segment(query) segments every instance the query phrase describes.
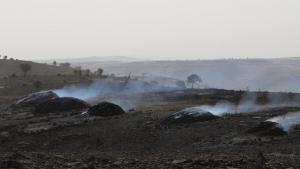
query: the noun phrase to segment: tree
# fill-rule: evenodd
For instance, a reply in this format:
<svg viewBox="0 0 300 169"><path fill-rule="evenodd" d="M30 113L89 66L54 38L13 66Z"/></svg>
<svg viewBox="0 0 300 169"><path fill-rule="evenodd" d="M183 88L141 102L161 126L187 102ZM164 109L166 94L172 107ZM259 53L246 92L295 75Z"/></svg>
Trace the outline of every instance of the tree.
<svg viewBox="0 0 300 169"><path fill-rule="evenodd" d="M8 57L5 55L3 59L6 60Z"/></svg>
<svg viewBox="0 0 300 169"><path fill-rule="evenodd" d="M75 69L74 71L74 75L79 76L83 75L82 74L82 70L80 69Z"/></svg>
<svg viewBox="0 0 300 169"><path fill-rule="evenodd" d="M193 74L187 77L187 82L192 84L192 88L193 88L195 83L201 83L202 81L202 79L200 78L201 77L196 74Z"/></svg>
<svg viewBox="0 0 300 169"><path fill-rule="evenodd" d="M58 64L62 67L70 67L72 65L70 63L66 62L64 63L63 63Z"/></svg>
<svg viewBox="0 0 300 169"><path fill-rule="evenodd" d="M98 70L97 71L99 76L102 77L103 75L103 69L102 68L98 68Z"/></svg>
<svg viewBox="0 0 300 169"><path fill-rule="evenodd" d="M20 68L24 74L24 78L31 69L32 68L31 65L27 64L20 64Z"/></svg>
<svg viewBox="0 0 300 169"><path fill-rule="evenodd" d="M53 65L56 66L57 66L57 62L55 61L53 61Z"/></svg>
<svg viewBox="0 0 300 169"><path fill-rule="evenodd" d="M186 85L184 81L180 80L177 80L179 81L175 81L177 82L175 83L177 87L182 88L186 88Z"/></svg>
<svg viewBox="0 0 300 169"><path fill-rule="evenodd" d="M88 76L89 76L91 72L90 69L86 69L85 71L85 75Z"/></svg>
<svg viewBox="0 0 300 169"><path fill-rule="evenodd" d="M75 67L74 72L75 75L77 76L81 76L82 74L82 69L79 65L78 67Z"/></svg>

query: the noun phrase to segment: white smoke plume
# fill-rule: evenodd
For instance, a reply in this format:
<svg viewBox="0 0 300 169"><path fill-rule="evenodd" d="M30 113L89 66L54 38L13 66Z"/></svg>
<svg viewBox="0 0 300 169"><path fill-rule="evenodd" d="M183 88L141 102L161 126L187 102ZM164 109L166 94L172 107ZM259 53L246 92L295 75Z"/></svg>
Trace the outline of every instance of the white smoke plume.
<svg viewBox="0 0 300 169"><path fill-rule="evenodd" d="M102 101L108 101L119 105L125 110L132 109L136 107L135 102L131 100L128 100L128 96L132 98L136 97L143 93L148 92L160 91L162 90L166 91L170 88L163 87L156 84L152 84L144 81L136 80L130 80L126 82L126 80L108 79L97 79L99 80L94 80L91 84L87 85L68 85L60 89L51 90L55 93L60 97L72 97L84 100L91 104L96 104Z"/></svg>
<svg viewBox="0 0 300 169"><path fill-rule="evenodd" d="M288 113L282 116L273 117L273 118L266 120L269 121L274 122L278 123L278 124L283 130L287 132L290 128L298 124L300 124L300 112L295 112L291 113L292 112Z"/></svg>
<svg viewBox="0 0 300 169"><path fill-rule="evenodd" d="M257 104L257 97L255 93L247 92L248 93L244 94L240 101L238 105L236 105L227 101L221 101L216 104L213 106L208 105L200 106L198 107L201 109L210 112L215 115L218 116L222 116L225 114L231 114L247 112L255 112L263 109L264 107Z"/></svg>
<svg viewBox="0 0 300 169"><path fill-rule="evenodd" d="M154 91L158 91L162 89L163 88L157 85L152 85L146 82L142 81L134 80L130 80L125 84L124 85L125 82L116 81L107 79L108 80L106 80L99 79L94 81L89 85L69 85L62 88L53 90L58 96L63 97L73 97L78 98L84 100L91 98L100 96L117 95L123 94L132 95L140 93Z"/></svg>
<svg viewBox="0 0 300 169"><path fill-rule="evenodd" d="M229 102L227 101L221 101L212 106L210 105L206 105L194 107L200 110L202 110L207 111L217 116L222 116L226 114L247 113L256 112L267 110L272 108L293 107L299 107L300 99L297 97L289 97L289 100L286 95L280 93L272 94L268 95L268 103L264 104L258 104L257 101L257 94L253 92L246 92L242 97L240 101L237 105Z"/></svg>

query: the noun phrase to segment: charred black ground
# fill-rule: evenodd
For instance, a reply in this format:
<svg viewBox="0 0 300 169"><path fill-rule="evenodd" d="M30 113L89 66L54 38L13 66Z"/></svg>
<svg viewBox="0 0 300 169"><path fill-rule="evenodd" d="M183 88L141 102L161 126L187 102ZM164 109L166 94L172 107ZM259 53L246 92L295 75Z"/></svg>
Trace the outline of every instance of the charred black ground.
<svg viewBox="0 0 300 169"><path fill-rule="evenodd" d="M300 168L300 143L299 127L294 129L287 134L282 135L266 134L257 134L269 128L274 129L274 124L261 125L268 119L294 111L299 111L300 107L288 107L267 109L259 112L228 115L213 120L182 123L178 125L164 125L163 121L172 114L185 108L207 104L212 105L221 100L226 100L233 103L238 103L245 91L235 91L209 89L205 90L178 90L174 91L146 93L138 96L125 98L137 104L135 109L121 115L108 117L81 116L82 110L59 111L43 114L35 114L34 109L25 107L20 109L15 109L10 107L20 96L0 96L1 105L0 124L0 168L71 168L75 169L82 168L233 168ZM257 92L257 99L260 104L264 104L268 101L267 92ZM295 97L299 94L290 94L280 93L290 97ZM99 101L107 99L98 97Z"/></svg>
<svg viewBox="0 0 300 169"><path fill-rule="evenodd" d="M263 122L262 122L258 125L247 131L249 133L254 134L260 136L282 136L287 134L287 132L286 132L280 127L278 123L275 122L265 121Z"/></svg>

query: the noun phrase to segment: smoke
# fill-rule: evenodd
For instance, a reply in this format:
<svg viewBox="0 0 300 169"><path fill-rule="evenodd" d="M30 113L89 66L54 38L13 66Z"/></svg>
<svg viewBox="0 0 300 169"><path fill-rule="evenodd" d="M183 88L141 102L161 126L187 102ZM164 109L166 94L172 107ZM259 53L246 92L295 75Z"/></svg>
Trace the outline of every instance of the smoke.
<svg viewBox="0 0 300 169"><path fill-rule="evenodd" d="M242 90L247 88L250 90L270 91L277 92L283 91L300 92L300 84L299 70L300 58L289 58L287 59L234 59L212 60L203 60L181 61L163 61L143 62L127 63L115 65L107 65L103 68L110 73L116 73L120 72L124 73L137 72L141 72L157 76L161 76L170 77L182 80L186 80L187 76L191 74L199 74L203 80L203 83L208 86L215 88Z"/></svg>
<svg viewBox="0 0 300 169"><path fill-rule="evenodd" d="M55 92L59 97L72 97L87 101L91 104L96 104L101 101L108 101L120 105L123 109L128 110L136 107L135 103L128 98L134 98L137 96L141 96L140 94L148 92L160 91L162 90L166 91L170 88L163 87L156 84L152 84L147 82L138 80L114 79L96 79L91 84L87 85L68 85L60 89L55 89L51 91Z"/></svg>
<svg viewBox="0 0 300 169"><path fill-rule="evenodd" d="M298 107L298 106L300 102L300 95L296 95L292 93L282 94L284 93L269 93L268 96L269 104L271 105L275 105L283 107L284 106L291 106L289 107L293 106Z"/></svg>
<svg viewBox="0 0 300 169"><path fill-rule="evenodd" d="M227 101L221 101L213 106L204 105L204 106L193 107L194 114L198 114L194 112L197 110L199 115L204 111L207 111L217 116L222 116L226 114L246 113L257 112L267 110L272 108L295 107L299 107L299 103L300 101L299 96L291 94L274 93L270 93L267 98L268 98L268 103L264 104L257 104L257 94L248 92L250 93L245 93L240 102L236 105L231 103ZM300 112L296 112L292 113L290 112L285 115L281 116L274 117L266 121L269 121L278 123L278 126L282 128L286 132L292 127L300 123Z"/></svg>
<svg viewBox="0 0 300 169"><path fill-rule="evenodd" d="M233 104L229 102L225 101L221 101L216 104L217 105L211 106L207 105L195 107L196 108L200 110L202 110L212 113L213 115L220 116L224 115L226 113L232 113L236 112L237 108L236 105Z"/></svg>
<svg viewBox="0 0 300 169"><path fill-rule="evenodd" d="M211 113L216 116L222 116L226 114L232 114L248 112L255 112L263 109L266 107L261 106L256 103L257 102L257 98L256 93L246 92L242 97L240 101L237 105L224 100L220 101L214 105L213 106L209 105L206 105L193 107L187 108L182 110L191 113L189 114L195 116L203 114L203 112L207 112Z"/></svg>
<svg viewBox="0 0 300 169"><path fill-rule="evenodd" d="M69 85L62 88L53 90L58 96L63 97L73 97L85 100L91 98L100 96L117 95L124 94L129 95L133 95L146 92L154 91L158 91L162 89L163 88L157 85L152 85L146 82L142 81L134 80L130 80L127 82L107 79L103 80L97 79L99 80L95 80L89 85Z"/></svg>
<svg viewBox="0 0 300 169"><path fill-rule="evenodd" d="M248 92L242 96L242 97L239 103L239 104L236 105L231 103L227 101L221 101L216 104L217 105L211 106L206 105L198 107L201 108L203 110L210 112L215 115L218 116L222 116L225 114L233 114L247 112L255 112L264 109L264 106L258 105L257 102L257 97L256 93Z"/></svg>
<svg viewBox="0 0 300 169"><path fill-rule="evenodd" d="M62 88L53 90L58 96L63 97L73 97L84 100L90 103L97 103L104 100L112 102L121 106L126 110L128 110L136 107L136 103L132 102L134 101L128 98L139 98L142 93L160 91L165 91L172 90L172 88L168 88L138 80L131 80L127 81L123 79L124 80L112 79L99 79L94 81L88 85L69 85ZM262 104L258 102L258 97L256 92L246 92L241 98L238 104L234 104L229 102L225 100L219 102L214 105L206 105L194 107L197 109L200 109L211 113L217 116L222 116L225 114L248 113L261 111L266 110L271 108L286 107L298 107L300 100L299 95L290 94L282 93L266 93L267 103ZM124 95L129 96L129 97L124 97Z"/></svg>
<svg viewBox="0 0 300 169"><path fill-rule="evenodd" d="M273 118L266 120L269 121L278 123L279 127L280 127L285 131L287 132L290 128L298 124L300 124L300 112L296 112L292 113L289 113L282 116L273 117Z"/></svg>
<svg viewBox="0 0 300 169"><path fill-rule="evenodd" d="M207 111L217 116L222 116L226 114L248 113L250 113L262 111L274 108L289 107L298 107L300 102L300 101L299 97L284 94L280 93L272 93L268 95L268 103L263 104L259 104L257 100L258 98L256 93L254 92L246 92L242 97L238 104L234 104L224 100L219 102L212 106L210 105L198 106L197 108Z"/></svg>

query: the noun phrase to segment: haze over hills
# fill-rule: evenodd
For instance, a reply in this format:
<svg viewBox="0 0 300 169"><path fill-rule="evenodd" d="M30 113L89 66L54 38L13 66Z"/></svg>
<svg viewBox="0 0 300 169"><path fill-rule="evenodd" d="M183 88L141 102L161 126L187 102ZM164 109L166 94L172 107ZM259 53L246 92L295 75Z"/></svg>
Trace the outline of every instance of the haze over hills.
<svg viewBox="0 0 300 169"><path fill-rule="evenodd" d="M105 73L123 74L127 74L131 73L136 74L145 74L151 76L165 76L185 80L187 76L193 73L197 73L202 77L204 84L213 87L229 89L241 89L260 90L283 91L295 91L300 92L300 58L280 58L276 59L231 59L209 60L195 60L185 61L181 60L173 61L138 61L132 62L110 61L112 62L102 61L90 63L84 62L77 62L77 65L80 65L85 68L94 69L101 67L105 70Z"/></svg>
<svg viewBox="0 0 300 169"><path fill-rule="evenodd" d="M203 80L203 84L210 87L230 89L269 90L267 91L289 91L300 92L300 66L300 58L288 58L266 59L230 59L208 60L195 60L153 61L147 61L129 57L118 56L114 57L93 57L70 59L55 60L59 63L66 62L70 62L73 67L80 66L84 69L89 69L93 71L99 68L103 68L105 74L129 75L127 74L149 76L154 80L159 77L164 77L185 80L187 76L193 73L199 74ZM31 73L38 74L42 74L46 71L55 74L62 72L74 73L71 68L66 69L64 68L41 64L37 64L30 62L35 65ZM13 73L22 74L18 66L21 63L11 63L7 60L5 64L4 61L0 62L0 76ZM8 66L9 62L12 66ZM49 60L49 63L54 62Z"/></svg>

